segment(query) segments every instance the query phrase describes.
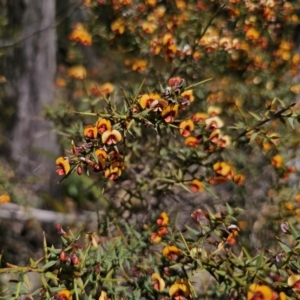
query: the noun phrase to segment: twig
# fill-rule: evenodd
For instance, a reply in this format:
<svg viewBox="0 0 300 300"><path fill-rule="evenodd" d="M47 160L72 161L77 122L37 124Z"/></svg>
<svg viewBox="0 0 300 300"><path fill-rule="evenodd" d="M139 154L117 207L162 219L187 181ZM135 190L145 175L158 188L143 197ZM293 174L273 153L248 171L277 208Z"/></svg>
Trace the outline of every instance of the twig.
<svg viewBox="0 0 300 300"><path fill-rule="evenodd" d="M277 118L281 116L282 116L282 114L291 108L296 105L296 101L285 108L275 113L272 117L268 118L266 118L260 121L254 125L247 129L246 129L239 134L234 140L235 141L249 132L256 129L264 124Z"/></svg>

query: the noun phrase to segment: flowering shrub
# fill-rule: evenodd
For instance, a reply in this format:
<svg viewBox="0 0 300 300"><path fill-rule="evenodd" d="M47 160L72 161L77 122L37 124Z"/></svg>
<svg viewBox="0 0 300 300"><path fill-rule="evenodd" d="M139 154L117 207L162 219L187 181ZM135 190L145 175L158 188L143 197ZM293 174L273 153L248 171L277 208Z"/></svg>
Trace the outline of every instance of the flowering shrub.
<svg viewBox="0 0 300 300"><path fill-rule="evenodd" d="M300 61L293 38L299 18L300 8L298 1L160 1L101 0L97 1L84 1L83 6L91 15L88 24L76 23L69 34L70 47L68 57L73 67L59 69L56 85L67 98L47 110L47 116L54 121L65 152L55 160L59 182L65 179L64 183L89 175L96 189L88 188L94 194L95 210L100 204L107 209L107 219L97 221L99 229L88 233L84 228L72 230L56 225L57 233L61 238L61 247L49 247L44 239L44 256L26 267L10 266L0 269L1 273L18 273L19 277L3 293L2 299L17 298L22 295L44 299L239 299L257 300L297 299L300 285L299 246L298 224L300 215L297 159L299 108L295 96L300 90L296 79ZM110 48L108 56L115 76L86 67L78 47L93 47L104 51L107 44ZM31 272L40 273L41 286L33 291L27 274ZM189 216L186 222L179 218L187 212Z"/></svg>
<svg viewBox="0 0 300 300"><path fill-rule="evenodd" d="M268 251L252 256L238 242L240 229L235 223L240 210L228 207L217 215L198 209L191 214L192 223L181 230L164 211L157 219L144 225L144 229L137 231L125 222L113 222L106 225L113 230L105 237L100 233L84 233L82 229L75 233L70 230L65 231L59 224L56 226L57 234L61 236L61 248L47 247L45 240L44 257L35 261L31 260L29 267L19 267L13 265L0 269L0 273L20 273L19 279L11 282L9 287L3 293L2 299L17 298L22 295L44 299L172 299L201 299L206 296L215 299L296 299L299 292L300 277L298 274L299 234L291 223L281 223L282 232L278 242L280 248L276 252ZM41 287L33 291L27 274L31 272L39 273L41 278ZM159 240L153 239L153 232L157 233L164 227ZM4 295L10 290L9 296ZM288 238L288 242L283 241Z"/></svg>

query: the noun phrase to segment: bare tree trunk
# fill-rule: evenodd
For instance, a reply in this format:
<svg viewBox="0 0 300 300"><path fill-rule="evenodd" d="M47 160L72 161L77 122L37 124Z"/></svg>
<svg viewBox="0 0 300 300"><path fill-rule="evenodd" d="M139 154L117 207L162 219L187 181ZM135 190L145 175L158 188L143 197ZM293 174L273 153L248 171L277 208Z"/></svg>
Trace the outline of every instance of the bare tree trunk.
<svg viewBox="0 0 300 300"><path fill-rule="evenodd" d="M52 103L54 99L54 78L56 70L56 41L55 18L55 0L30 0L26 2L24 12L22 15L21 36L30 36L23 41L18 51L14 52L19 54L15 59L13 68L15 68L14 76L16 76L14 84L16 96L16 122L12 133L11 148L12 157L16 163L17 173L21 175L31 175L36 176L42 179L41 185L50 183L50 178L54 176L54 157L57 152L56 136L51 129L51 123L45 120L43 116L43 107Z"/></svg>

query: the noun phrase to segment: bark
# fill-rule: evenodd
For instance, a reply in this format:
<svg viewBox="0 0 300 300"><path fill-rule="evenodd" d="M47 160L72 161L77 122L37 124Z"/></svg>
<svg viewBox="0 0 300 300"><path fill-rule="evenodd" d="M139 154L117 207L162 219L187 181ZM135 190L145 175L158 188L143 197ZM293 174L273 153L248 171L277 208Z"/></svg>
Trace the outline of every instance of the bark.
<svg viewBox="0 0 300 300"><path fill-rule="evenodd" d="M56 70L56 41L55 18L55 0L31 0L26 2L21 22L21 36L31 36L23 41L15 52L14 62L14 77L11 83L14 83L16 102L16 120L12 135L11 146L11 151L12 157L16 163L16 169L18 174L23 176L32 175L44 178L40 185L51 182L50 178L54 177L54 158L57 152L56 136L51 129L51 123L45 120L43 116L43 109L45 105L51 105L54 99L54 78ZM40 31L39 33L31 34Z"/></svg>

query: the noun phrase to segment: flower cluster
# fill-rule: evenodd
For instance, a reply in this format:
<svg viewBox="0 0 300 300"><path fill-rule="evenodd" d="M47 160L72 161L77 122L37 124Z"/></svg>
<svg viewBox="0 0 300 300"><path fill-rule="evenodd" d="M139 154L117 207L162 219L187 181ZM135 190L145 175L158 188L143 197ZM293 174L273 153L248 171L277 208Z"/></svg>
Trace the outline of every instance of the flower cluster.
<svg viewBox="0 0 300 300"><path fill-rule="evenodd" d="M70 164L74 165L77 170L78 175L82 175L83 169L91 168L95 172L103 172L104 177L113 180L117 179L121 174L124 167L123 157L115 148L116 144L122 141L122 136L119 130L114 128L110 121L110 120L102 118L97 121L94 125L88 125L84 127L83 134L86 142L80 146L76 146L73 142L71 151L74 156L67 158L61 158L57 159L56 164L59 166L57 171L59 175L69 174L70 168Z"/></svg>
<svg viewBox="0 0 300 300"><path fill-rule="evenodd" d="M175 133L184 138L184 144L187 148L206 153L207 157L215 153L220 152L229 147L231 138L227 135L223 134L222 129L224 123L220 117L222 111L220 107L211 105L206 112L197 112L182 120L180 115L188 112L187 107L195 101L194 85L186 87L184 79L180 77L172 77L165 88L160 92L154 91L146 93L141 92L133 98L126 97L125 101L127 106L124 113L111 105L110 96L115 87L109 83L103 85L91 84L90 93L105 101L107 105L104 113L89 114L98 116L98 120L92 125L86 125L83 129L83 143L76 145L72 142L71 156L59 157L56 161L58 175L67 175L75 169L80 176L83 172L88 173L90 169L94 172L100 172L106 179L115 180L120 177L125 167L125 152L119 151L126 147L126 140L133 136L134 126L154 129L161 128L169 128ZM204 191L206 183L213 185L231 180L240 185L244 182L245 176L236 172L231 164L223 162L217 162L212 166L205 167L215 174L208 178L195 176L189 179L183 173L178 177L181 182L184 175L193 193ZM158 242L167 230L163 225L152 237L152 242ZM200 160L196 163L201 164Z"/></svg>
<svg viewBox="0 0 300 300"><path fill-rule="evenodd" d="M162 212L157 220L157 221L158 228L155 233L154 231L151 236L151 241L154 243L159 243L162 239L162 237L168 233L168 231L167 227L169 224L169 218L166 212Z"/></svg>
<svg viewBox="0 0 300 300"><path fill-rule="evenodd" d="M115 180L119 178L124 168L124 157L119 151L117 146L124 140L124 135L132 119L147 126L163 121L167 124L178 123L177 119L179 110L184 110L190 103L194 101L193 91L189 89L184 89L184 80L177 77L169 79L169 84L163 93L157 93L141 94L138 98L133 100L126 116L114 118L113 113L106 118L100 117L94 125L86 125L83 130L84 143L78 146L72 142L71 156L67 157L59 157L56 161L58 175L66 175L76 168L78 174L81 175L83 171L90 169L95 172L102 172L105 178ZM113 90L113 86L107 83L96 89L104 96L109 95ZM146 118L141 115L145 111L149 113ZM188 129L178 128L182 132ZM95 89L91 92L96 93Z"/></svg>
<svg viewBox="0 0 300 300"><path fill-rule="evenodd" d="M70 33L69 38L72 41L74 41L85 46L91 46L92 44L92 37L88 31L87 31L82 23L79 23L75 24L72 32Z"/></svg>

